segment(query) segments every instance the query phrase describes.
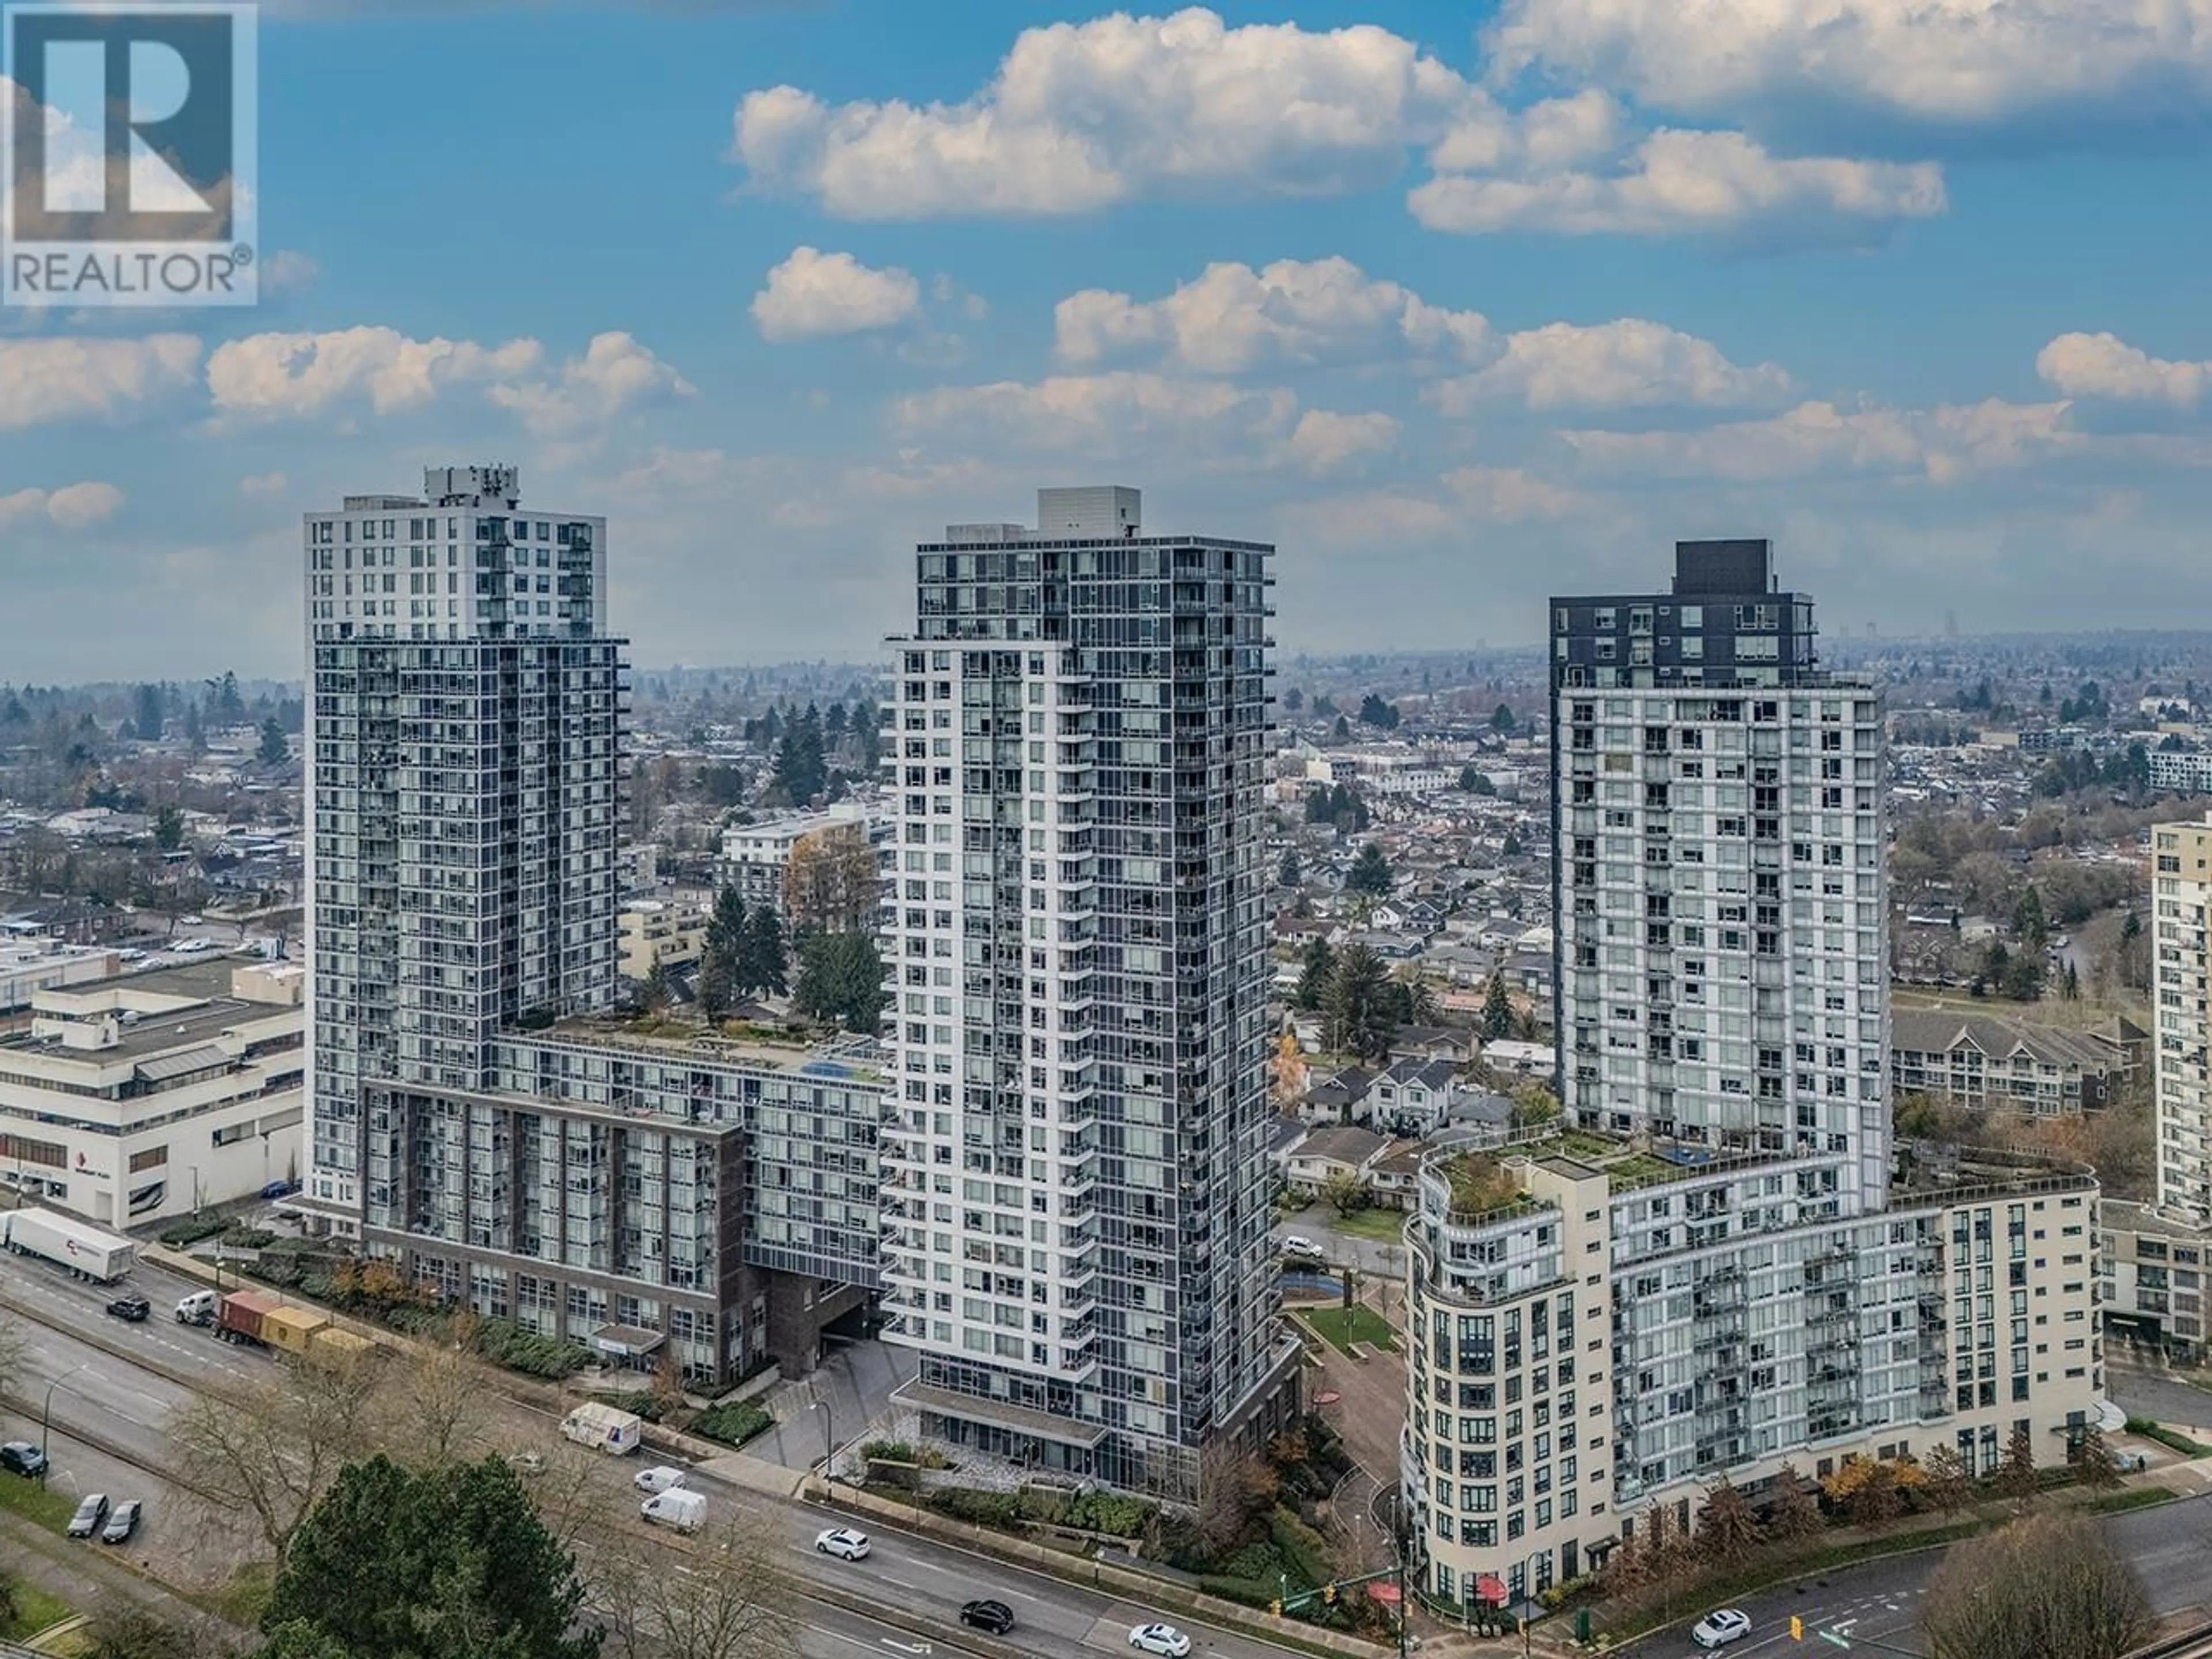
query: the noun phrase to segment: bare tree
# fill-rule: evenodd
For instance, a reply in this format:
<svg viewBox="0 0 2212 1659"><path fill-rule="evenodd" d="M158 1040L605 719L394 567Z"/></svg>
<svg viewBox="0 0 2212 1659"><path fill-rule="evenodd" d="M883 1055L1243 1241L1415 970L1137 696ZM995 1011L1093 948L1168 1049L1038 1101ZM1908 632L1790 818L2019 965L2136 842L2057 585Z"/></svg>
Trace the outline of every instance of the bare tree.
<svg viewBox="0 0 2212 1659"><path fill-rule="evenodd" d="M2148 1600L2132 1568L2113 1552L2094 1524L2079 1517L2043 1514L2016 1520L1996 1532L1962 1541L1950 1549L1929 1585L1921 1615L1936 1659L2118 1659L2145 1640L2154 1623Z"/></svg>
<svg viewBox="0 0 2212 1659"><path fill-rule="evenodd" d="M1923 1465L1926 1475L1925 1490L1929 1501L1942 1515L1955 1515L1973 1499L1973 1483L1959 1453L1952 1447L1941 1445L1929 1454Z"/></svg>
<svg viewBox="0 0 2212 1659"><path fill-rule="evenodd" d="M2118 1462L2100 1429L2092 1424L2082 1434L2075 1461L2081 1483L2093 1490L2108 1490L2120 1485L2122 1477Z"/></svg>
<svg viewBox="0 0 2212 1659"><path fill-rule="evenodd" d="M416 1468L434 1468L471 1459L489 1424L492 1395L483 1363L476 1358L477 1322L473 1315L460 1314L425 1336L402 1374L385 1393L388 1419L381 1437L396 1461Z"/></svg>
<svg viewBox="0 0 2212 1659"><path fill-rule="evenodd" d="M1819 1535L1826 1527L1818 1504L1803 1477L1793 1464L1784 1464L1776 1478L1776 1500L1768 1525L1771 1536L1788 1542L1800 1542Z"/></svg>
<svg viewBox="0 0 2212 1659"><path fill-rule="evenodd" d="M2033 1453L2033 1444L2028 1430L2024 1425L2016 1426L2008 1438L2003 1460L1998 1473L1997 1482L2003 1494L2023 1510L2032 1504L2038 1494L2039 1484Z"/></svg>
<svg viewBox="0 0 2212 1659"><path fill-rule="evenodd" d="M797 1630L793 1588L777 1539L757 1522L741 1519L707 1531L696 1564L671 1563L665 1552L634 1534L600 1534L587 1573L591 1611L605 1632L603 1659L780 1659L793 1651Z"/></svg>
<svg viewBox="0 0 2212 1659"><path fill-rule="evenodd" d="M1763 1540L1762 1531L1757 1516L1741 1491L1723 1477L1707 1489L1705 1504L1699 1516L1696 1544L1700 1556L1722 1567L1736 1567L1749 1557Z"/></svg>
<svg viewBox="0 0 2212 1659"><path fill-rule="evenodd" d="M1279 1486L1273 1473L1264 1462L1231 1444L1219 1443L1208 1447L1200 1455L1200 1496L1194 1527L1203 1547L1212 1556L1226 1555L1243 1541L1254 1520L1273 1506Z"/></svg>
<svg viewBox="0 0 2212 1659"><path fill-rule="evenodd" d="M198 1394L172 1413L167 1428L179 1468L211 1510L250 1516L281 1566L297 1532L347 1462L371 1450L383 1379L380 1355L373 1353L354 1359L288 1364L252 1385Z"/></svg>

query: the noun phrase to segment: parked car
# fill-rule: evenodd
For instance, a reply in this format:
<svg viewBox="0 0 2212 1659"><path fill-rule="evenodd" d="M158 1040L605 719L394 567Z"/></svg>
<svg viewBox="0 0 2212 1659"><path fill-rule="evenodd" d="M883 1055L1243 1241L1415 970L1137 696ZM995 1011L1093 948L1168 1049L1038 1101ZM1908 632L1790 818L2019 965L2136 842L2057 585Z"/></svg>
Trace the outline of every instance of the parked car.
<svg viewBox="0 0 2212 1659"><path fill-rule="evenodd" d="M0 1445L0 1468L26 1477L36 1477L47 1468L47 1458L40 1448L27 1442L11 1441Z"/></svg>
<svg viewBox="0 0 2212 1659"><path fill-rule="evenodd" d="M68 1525L67 1534L70 1538L90 1538L98 1531L109 1515L110 1502L105 1494L94 1493L83 1498Z"/></svg>
<svg viewBox="0 0 2212 1659"><path fill-rule="evenodd" d="M1015 1621L1012 1611L1005 1602L994 1599L981 1599L966 1602L961 1609L960 1619L963 1625L999 1635L1005 1635L1012 1630Z"/></svg>
<svg viewBox="0 0 2212 1659"><path fill-rule="evenodd" d="M523 1452L510 1459L511 1467L520 1475L532 1477L542 1475L547 1468L546 1460L542 1455L535 1452Z"/></svg>
<svg viewBox="0 0 2212 1659"><path fill-rule="evenodd" d="M1724 1608L1710 1613L1694 1626L1691 1632L1692 1640L1700 1648L1711 1650L1735 1642L1749 1633L1751 1621L1747 1614L1738 1609Z"/></svg>
<svg viewBox="0 0 2212 1659"><path fill-rule="evenodd" d="M128 1541L135 1534L143 1517L143 1500L130 1499L114 1507L100 1535L102 1542L118 1545Z"/></svg>
<svg viewBox="0 0 2212 1659"><path fill-rule="evenodd" d="M1327 1259L1326 1253L1319 1244L1310 1238L1297 1235L1287 1235L1281 1240L1281 1251L1284 1255L1310 1261L1322 1261Z"/></svg>
<svg viewBox="0 0 2212 1659"><path fill-rule="evenodd" d="M849 1528L834 1528L817 1534L815 1544L817 1552L839 1557L848 1561L857 1561L866 1557L870 1550L870 1540L865 1534Z"/></svg>
<svg viewBox="0 0 2212 1659"><path fill-rule="evenodd" d="M659 1493L684 1487L687 1484L687 1475L683 1470L669 1466L656 1466L639 1471L634 1477L634 1485L638 1490L648 1493Z"/></svg>
<svg viewBox="0 0 2212 1659"><path fill-rule="evenodd" d="M1188 1659L1192 1645L1189 1638L1172 1626L1163 1623L1152 1623L1134 1627L1129 1633L1129 1647L1164 1659Z"/></svg>
<svg viewBox="0 0 2212 1659"><path fill-rule="evenodd" d="M111 1300L106 1306L106 1314L131 1322L143 1322L149 1316L151 1307L148 1298L142 1294L131 1292Z"/></svg>

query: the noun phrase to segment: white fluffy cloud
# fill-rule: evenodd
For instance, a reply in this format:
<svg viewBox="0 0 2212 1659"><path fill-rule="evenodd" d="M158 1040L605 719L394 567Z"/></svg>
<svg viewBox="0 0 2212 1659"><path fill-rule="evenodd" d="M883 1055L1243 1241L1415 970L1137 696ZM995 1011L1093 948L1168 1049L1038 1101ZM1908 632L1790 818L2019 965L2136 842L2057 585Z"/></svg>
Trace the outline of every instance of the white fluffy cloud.
<svg viewBox="0 0 2212 1659"><path fill-rule="evenodd" d="M55 337L0 340L0 430L22 428L61 421L112 416L191 385L199 361L200 342L192 336L172 333L133 339L87 339Z"/></svg>
<svg viewBox="0 0 2212 1659"><path fill-rule="evenodd" d="M2043 380L2070 397L2166 403L2179 409L2194 409L2212 381L2212 362L2159 359L2107 332L2071 332L2054 337L2039 353L2035 365Z"/></svg>
<svg viewBox="0 0 2212 1659"><path fill-rule="evenodd" d="M1111 16L1024 30L987 86L962 103L859 102L834 106L788 84L751 93L738 106L732 153L757 187L813 195L831 215L858 219L1085 213L1146 196L1316 195L1389 183L1421 151L1437 174L1409 198L1409 207L1431 228L1655 234L1729 230L1763 216L1832 216L1861 229L1943 210L1942 177L1933 166L1776 155L1736 132L1643 130L1620 102L1595 85L1514 109L1409 40L1373 25L1314 32L1290 23L1228 27L1215 12L1192 7L1166 17Z"/></svg>
<svg viewBox="0 0 2212 1659"><path fill-rule="evenodd" d="M489 392L492 401L519 414L531 430L542 435L561 435L588 429L636 410L695 396L696 389L676 370L625 331L606 331L593 337L582 357L568 360L551 378L494 386Z"/></svg>
<svg viewBox="0 0 2212 1659"><path fill-rule="evenodd" d="M309 416L363 399L379 415L424 406L451 386L518 379L537 367L544 356L538 342L521 338L494 348L440 337L416 341L386 326L357 326L326 332L270 332L226 343L213 352L206 367L209 388L217 411L229 417L270 419Z"/></svg>
<svg viewBox="0 0 2212 1659"><path fill-rule="evenodd" d="M29 487L0 497L0 528L41 519L64 531L80 530L111 519L125 502L124 492L105 482L83 482L50 490Z"/></svg>
<svg viewBox="0 0 2212 1659"><path fill-rule="evenodd" d="M493 346L442 338L415 340L387 327L359 326L330 332L266 332L224 343L208 360L206 382L219 420L233 423L304 418L366 408L379 416L425 408L449 390L474 386L542 435L570 433L656 402L690 395L693 389L677 372L626 333L611 331L594 337L585 353L544 373L545 352L538 341L523 338Z"/></svg>
<svg viewBox="0 0 2212 1659"><path fill-rule="evenodd" d="M1495 522L1559 521L1589 510L1593 505L1585 496L1548 482L1522 469L1471 466L1454 470L1443 476L1443 485L1470 515Z"/></svg>
<svg viewBox="0 0 2212 1659"><path fill-rule="evenodd" d="M1477 373L1433 383L1426 391L1427 399L1446 415L1461 416L1490 402L1511 398L1538 410L1673 406L1746 407L1775 404L1794 390L1790 375L1773 362L1739 367L1712 343L1650 320L1626 318L1592 327L1559 323L1511 334L1496 361Z"/></svg>
<svg viewBox="0 0 2212 1659"><path fill-rule="evenodd" d="M881 329L906 322L919 314L921 287L913 275L899 268L874 269L861 264L848 252L825 252L804 245L767 273L764 288L751 300L750 310L762 337L775 342L804 340Z"/></svg>
<svg viewBox="0 0 2212 1659"><path fill-rule="evenodd" d="M1321 410L1307 410L1300 416L1286 443L1293 462L1308 473L1318 476L1335 472L1365 457L1388 453L1396 447L1400 428L1397 420L1382 412L1344 414Z"/></svg>
<svg viewBox="0 0 2212 1659"><path fill-rule="evenodd" d="M1993 398L1979 404L1911 410L1874 404L1847 411L1828 402L1808 401L1770 419L1729 423L1699 431L1623 433L1592 429L1560 434L1590 468L1607 471L1750 482L1775 480L1829 472L1921 472L1937 483L1954 482L1974 471L2020 466L2079 441L2064 422L2069 404L2017 404Z"/></svg>
<svg viewBox="0 0 2212 1659"><path fill-rule="evenodd" d="M1479 361L1494 349L1491 327L1480 313L1433 307L1395 282L1370 278L1347 258L1332 257L1313 261L1279 260L1257 271L1242 263L1215 263L1162 299L1141 302L1123 293L1089 289L1067 297L1055 307L1056 347L1065 362L1086 365L1118 352L1155 348L1186 368L1210 373L1238 373L1267 363L1314 364L1402 355L1409 350L1441 353L1462 361Z"/></svg>
<svg viewBox="0 0 2212 1659"><path fill-rule="evenodd" d="M1536 165L1505 173L1444 172L1410 192L1407 205L1419 222L1432 230L1468 234L1530 229L1559 234L1660 235L1734 232L1760 223L1838 225L1875 231L1900 220L1941 215L1948 203L1941 170L1934 165L1819 157L1778 157L1741 133L1668 129L1651 133L1620 153L1607 171ZM1456 139L1438 149L1441 155L1453 155Z"/></svg>
<svg viewBox="0 0 2212 1659"><path fill-rule="evenodd" d="M856 102L834 107L787 85L748 94L737 112L733 154L759 185L817 194L829 212L850 218L918 218L963 213L1062 214L1088 211L1144 194L1227 187L1243 193L1315 194L1390 179L1402 167L1408 148L1434 141L1447 127L1471 90L1466 79L1402 37L1371 25L1312 32L1288 23L1228 27L1214 12L1193 7L1164 17L1112 16L1023 30L987 88L957 105Z"/></svg>
<svg viewBox="0 0 2212 1659"><path fill-rule="evenodd" d="M1699 113L1738 112L1748 106L1841 97L1932 124L1988 122L2042 110L2101 105L2124 115L2130 102L2155 111L2162 90L2201 99L2212 76L2212 9L2201 0L1506 0L1486 40L1501 76L1533 65L1553 77L1622 88L1648 106Z"/></svg>

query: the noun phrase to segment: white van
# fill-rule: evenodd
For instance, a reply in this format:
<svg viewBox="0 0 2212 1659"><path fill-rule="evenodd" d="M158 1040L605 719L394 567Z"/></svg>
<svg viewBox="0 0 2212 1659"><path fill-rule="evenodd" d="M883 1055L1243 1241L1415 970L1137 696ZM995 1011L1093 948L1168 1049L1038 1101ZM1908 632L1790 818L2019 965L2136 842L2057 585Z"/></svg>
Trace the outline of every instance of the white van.
<svg viewBox="0 0 2212 1659"><path fill-rule="evenodd" d="M189 1294L179 1300L175 1306L174 1316L177 1322L198 1326L210 1326L216 1322L221 1301L214 1290L205 1290Z"/></svg>
<svg viewBox="0 0 2212 1659"><path fill-rule="evenodd" d="M684 1488L688 1483L685 1471L668 1466L656 1466L641 1471L634 1476L634 1484L637 1489L649 1494L657 1494Z"/></svg>
<svg viewBox="0 0 2212 1659"><path fill-rule="evenodd" d="M703 1523L707 1501L702 1494L679 1488L663 1492L646 1499L640 1506L641 1516L647 1523L665 1525L684 1533L696 1532Z"/></svg>

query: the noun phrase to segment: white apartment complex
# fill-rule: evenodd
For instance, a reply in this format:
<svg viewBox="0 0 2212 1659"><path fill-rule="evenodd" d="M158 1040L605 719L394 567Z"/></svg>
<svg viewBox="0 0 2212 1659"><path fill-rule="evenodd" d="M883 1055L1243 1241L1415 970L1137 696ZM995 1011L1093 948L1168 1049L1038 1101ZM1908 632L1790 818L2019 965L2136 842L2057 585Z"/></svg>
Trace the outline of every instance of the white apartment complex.
<svg viewBox="0 0 2212 1659"><path fill-rule="evenodd" d="M918 550L919 628L892 644L895 679L884 750L896 835L886 944L890 1068L881 1140L886 1337L919 1351L919 1376L900 1396L921 1413L925 1432L1066 1474L1184 1498L1194 1492L1203 1445L1268 1432L1293 1403L1295 1348L1279 1328L1265 1160L1267 958L1260 819L1268 738L1268 546L1143 532L1138 491L1110 488L1039 491L1037 525L957 526Z"/></svg>
<svg viewBox="0 0 2212 1659"><path fill-rule="evenodd" d="M307 1196L343 1231L395 1224L394 1128L364 1109L369 1089L394 1081L471 1091L489 1086L495 1035L512 1023L605 1007L616 994L615 860L618 819L617 725L624 692L620 641L607 635L604 519L523 508L512 467L427 468L422 495L358 495L305 519L310 676L307 773L313 1117Z"/></svg>
<svg viewBox="0 0 2212 1659"><path fill-rule="evenodd" d="M785 878L794 848L806 836L845 824L860 828L879 850L890 846L896 830L887 814L855 800L833 802L824 811L784 814L748 823L732 823L723 829L720 875L724 884L736 888L749 910L765 905L781 915L786 913Z"/></svg>
<svg viewBox="0 0 2212 1659"><path fill-rule="evenodd" d="M2212 1226L2212 1069L2208 1069L2208 1047L2212 1038L2212 988L2208 988L2208 904L2212 904L2212 813L2200 822L2160 825L2154 828L2154 1018L2158 1208L2166 1217L2200 1229Z"/></svg>
<svg viewBox="0 0 2212 1659"><path fill-rule="evenodd" d="M2154 747L2147 756L2149 784L2153 788L2185 793L2212 793L2212 751L2166 751Z"/></svg>
<svg viewBox="0 0 2212 1659"><path fill-rule="evenodd" d="M305 974L297 965L207 958L191 964L35 992L28 1030L0 1042L0 1182L25 1198L46 1201L112 1227L133 1227L253 1195L273 1182L297 1180L302 1159Z"/></svg>
<svg viewBox="0 0 2212 1659"><path fill-rule="evenodd" d="M2087 1173L1969 1158L1910 1193L1893 1188L1885 890L1885 724L1878 689L1818 670L1810 598L1778 590L1765 542L1680 543L1672 592L1553 601L1554 884L1560 1090L1570 1130L1508 1158L1446 1160L1426 1173L1410 1237L1410 1305L1419 1326L1402 1477L1425 1541L1424 1592L1450 1603L1493 1577L1517 1598L1587 1571L1656 1503L1687 1519L1705 1485L1721 1475L1759 1487L1788 1462L1817 1474L1846 1455L1899 1456L1953 1445L1972 1470L1993 1468L2015 1423L2029 1424L2040 1462L2062 1456L2092 1415L2103 1379L2094 1317L2097 1188Z"/></svg>

